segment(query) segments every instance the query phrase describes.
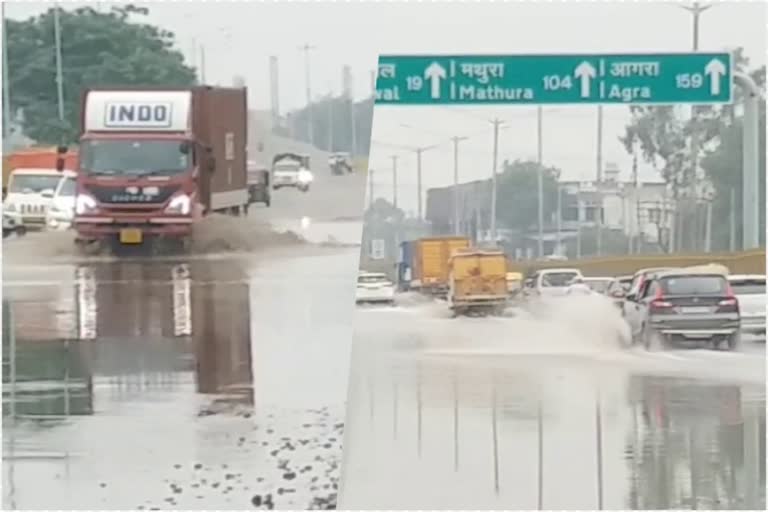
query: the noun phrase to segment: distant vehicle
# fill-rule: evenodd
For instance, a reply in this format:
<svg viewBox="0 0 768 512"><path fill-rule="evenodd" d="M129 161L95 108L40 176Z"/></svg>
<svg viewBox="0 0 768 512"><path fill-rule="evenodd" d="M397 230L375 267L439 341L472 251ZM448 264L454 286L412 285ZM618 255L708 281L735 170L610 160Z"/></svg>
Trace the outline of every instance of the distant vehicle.
<svg viewBox="0 0 768 512"><path fill-rule="evenodd" d="M22 225L27 229L40 230L45 228L47 212L53 201L57 191L65 179L74 178L75 174L72 170L58 171L54 168L50 169L26 169L20 168L12 171L9 178L8 193L3 207L4 214L13 219L16 224Z"/></svg>
<svg viewBox="0 0 768 512"><path fill-rule="evenodd" d="M592 295L596 293L587 283L586 278L576 277L570 282L565 291L565 295Z"/></svg>
<svg viewBox="0 0 768 512"><path fill-rule="evenodd" d="M522 291L524 283L522 273L516 272L507 272L506 277L507 291L510 297L515 297L519 295Z"/></svg>
<svg viewBox="0 0 768 512"><path fill-rule="evenodd" d="M394 304L394 285L384 273L366 272L361 272L358 277L356 293L356 300L357 304L372 303Z"/></svg>
<svg viewBox="0 0 768 512"><path fill-rule="evenodd" d="M254 162L248 162L248 171L247 182L249 198L249 204L258 203L262 203L269 208L271 204L271 174L269 169Z"/></svg>
<svg viewBox="0 0 768 512"><path fill-rule="evenodd" d="M637 296L640 288L649 275L653 273L673 269L670 267L659 267L657 268L651 268L641 269L635 272L628 290L626 291L625 296ZM635 307L624 300L623 305L622 314L625 315L628 313L627 308L632 309Z"/></svg>
<svg viewBox="0 0 768 512"><path fill-rule="evenodd" d="M621 276L613 279L606 292L607 295L612 298L615 305L621 310L623 310L624 298L632 284L633 276Z"/></svg>
<svg viewBox="0 0 768 512"><path fill-rule="evenodd" d="M423 238L416 241L410 251L411 263L410 288L419 290L429 295L445 296L448 290L449 272L449 260L452 254L459 250L470 247L470 240L466 237L446 236L444 237L433 237Z"/></svg>
<svg viewBox="0 0 768 512"><path fill-rule="evenodd" d="M691 268L682 268L650 273L646 277L637 294L631 293L625 298L632 306L625 316L630 328L634 341L640 341L646 349L665 347L677 342L703 342L717 348L724 343L732 351L739 343L740 312L739 303L723 273L711 270Z"/></svg>
<svg viewBox="0 0 768 512"><path fill-rule="evenodd" d="M741 332L748 334L759 335L765 338L766 332L766 275L732 275L728 276L729 283L735 295L739 302L741 317Z"/></svg>
<svg viewBox="0 0 768 512"><path fill-rule="evenodd" d="M586 277L583 279L584 285L585 284L595 293L603 295L607 295L607 291L609 287L613 282L615 278L607 277Z"/></svg>
<svg viewBox="0 0 768 512"><path fill-rule="evenodd" d="M76 182L74 173L70 173L73 175L67 175L61 180L47 211L46 218L46 228L52 230L66 230L73 227L75 212Z"/></svg>
<svg viewBox="0 0 768 512"><path fill-rule="evenodd" d="M333 175L351 174L353 171L353 162L350 153L344 152L337 152L331 154L329 157L329 166Z"/></svg>
<svg viewBox="0 0 768 512"><path fill-rule="evenodd" d="M465 249L454 252L449 261L449 286L447 296L451 308L455 315L470 314L476 313L483 314L498 313L502 312L507 303L508 298L507 281L507 262L505 254L501 251Z"/></svg>
<svg viewBox="0 0 768 512"><path fill-rule="evenodd" d="M273 189L277 190L284 187L296 188L303 192L307 192L314 178L310 170L309 161L309 156L292 153L282 153L276 155L273 159L272 177L273 185Z"/></svg>
<svg viewBox="0 0 768 512"><path fill-rule="evenodd" d="M534 295L543 296L552 296L565 295L569 286L574 279L579 278L584 279L580 270L571 268L549 268L536 271L532 277L532 291Z"/></svg>

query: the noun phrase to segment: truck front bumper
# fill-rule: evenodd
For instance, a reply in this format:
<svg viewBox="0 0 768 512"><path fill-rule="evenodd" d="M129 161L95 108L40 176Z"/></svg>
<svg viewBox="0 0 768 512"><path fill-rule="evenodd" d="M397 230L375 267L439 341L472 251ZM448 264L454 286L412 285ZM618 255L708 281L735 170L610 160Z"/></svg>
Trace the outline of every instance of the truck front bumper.
<svg viewBox="0 0 768 512"><path fill-rule="evenodd" d="M126 230L139 229L144 237L182 238L191 235L193 219L182 217L152 217L144 219L131 218L125 219L112 217L91 216L87 217L79 217L75 219L75 228L80 239L98 239L118 236Z"/></svg>

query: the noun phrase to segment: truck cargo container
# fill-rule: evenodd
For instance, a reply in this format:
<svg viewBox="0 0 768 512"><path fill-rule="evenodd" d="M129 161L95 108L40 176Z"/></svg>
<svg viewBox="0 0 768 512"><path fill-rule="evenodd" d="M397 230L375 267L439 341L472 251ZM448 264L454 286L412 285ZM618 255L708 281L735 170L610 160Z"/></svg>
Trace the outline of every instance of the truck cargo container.
<svg viewBox="0 0 768 512"><path fill-rule="evenodd" d="M197 87L182 89L93 89L85 91L82 97L81 121L75 226L80 242L97 242L117 248L124 245L153 247L156 242L169 242L175 246L185 246L189 241L194 224L213 211L238 215L247 209L248 202L246 154L247 132L246 88Z"/></svg>
<svg viewBox="0 0 768 512"><path fill-rule="evenodd" d="M451 237L437 237L423 238L416 241L415 245L411 283L411 288L417 288L428 294L443 296L448 292L448 270L449 260L453 252L470 247L470 240L466 237L449 236Z"/></svg>
<svg viewBox="0 0 768 512"><path fill-rule="evenodd" d="M485 314L502 312L507 302L508 293L507 286L507 263L505 254L501 251L467 249L455 251L449 260L449 283L448 300L455 315L476 313Z"/></svg>

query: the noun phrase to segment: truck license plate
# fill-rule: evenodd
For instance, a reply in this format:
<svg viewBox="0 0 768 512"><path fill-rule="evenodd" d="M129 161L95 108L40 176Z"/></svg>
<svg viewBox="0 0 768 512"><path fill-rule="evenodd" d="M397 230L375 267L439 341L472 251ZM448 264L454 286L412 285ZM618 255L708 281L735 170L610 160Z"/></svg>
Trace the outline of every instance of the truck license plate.
<svg viewBox="0 0 768 512"><path fill-rule="evenodd" d="M132 228L122 229L120 232L120 242L124 244L138 244L142 243L142 233L140 229Z"/></svg>

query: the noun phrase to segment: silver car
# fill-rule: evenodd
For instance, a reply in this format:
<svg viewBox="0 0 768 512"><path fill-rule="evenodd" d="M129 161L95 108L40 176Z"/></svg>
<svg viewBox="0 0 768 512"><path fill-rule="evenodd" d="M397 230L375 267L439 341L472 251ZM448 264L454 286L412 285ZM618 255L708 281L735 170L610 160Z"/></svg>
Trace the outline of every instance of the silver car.
<svg viewBox="0 0 768 512"><path fill-rule="evenodd" d="M688 269L676 269L650 274L640 288L637 294L628 295L627 313L625 317L632 331L633 340L642 343L647 349L683 342L700 344L705 343L716 349L723 343L732 351L739 343L740 312L738 299L733 295L726 276L719 273L695 271Z"/></svg>

